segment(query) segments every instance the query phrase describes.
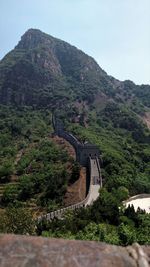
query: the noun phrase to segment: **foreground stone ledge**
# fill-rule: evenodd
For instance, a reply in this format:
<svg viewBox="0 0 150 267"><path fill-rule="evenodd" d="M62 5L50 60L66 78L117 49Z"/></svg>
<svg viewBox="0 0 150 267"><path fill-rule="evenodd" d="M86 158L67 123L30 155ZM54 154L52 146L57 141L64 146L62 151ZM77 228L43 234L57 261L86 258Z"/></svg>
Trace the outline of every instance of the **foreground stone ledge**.
<svg viewBox="0 0 150 267"><path fill-rule="evenodd" d="M142 246L142 247L137 244L127 247L121 247L110 245L103 243L91 241L78 241L72 240L54 239L38 237L27 236L13 235L4 235L0 235L0 267L44 267L150 267L150 246Z"/></svg>

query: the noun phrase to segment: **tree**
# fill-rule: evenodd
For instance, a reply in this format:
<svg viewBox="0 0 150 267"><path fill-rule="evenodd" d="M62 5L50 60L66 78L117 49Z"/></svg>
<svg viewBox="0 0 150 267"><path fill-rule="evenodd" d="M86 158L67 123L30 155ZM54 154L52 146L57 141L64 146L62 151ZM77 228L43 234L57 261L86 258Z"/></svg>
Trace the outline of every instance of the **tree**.
<svg viewBox="0 0 150 267"><path fill-rule="evenodd" d="M17 185L7 185L3 194L2 198L1 202L2 200L2 204L7 205L9 203L13 203L17 197L18 191L18 189Z"/></svg>
<svg viewBox="0 0 150 267"><path fill-rule="evenodd" d="M31 197L34 191L33 188L34 188L34 184L32 180L32 177L28 175L23 175L20 179L19 188L20 192L19 195L19 199L24 200L25 200Z"/></svg>
<svg viewBox="0 0 150 267"><path fill-rule="evenodd" d="M24 234L29 234L31 235L35 233L35 223L32 217L32 214L29 209L16 207L12 206L14 207L9 207L4 211L2 216L0 216L0 232L5 233Z"/></svg>
<svg viewBox="0 0 150 267"><path fill-rule="evenodd" d="M0 182L8 182L9 180L9 178L13 171L13 166L11 162L10 161L6 161L1 167L0 165Z"/></svg>
<svg viewBox="0 0 150 267"><path fill-rule="evenodd" d="M118 224L119 212L119 206L120 202L109 192L104 188L100 190L100 195L97 201L95 201L93 205L92 210L93 219L97 222L105 221L113 224Z"/></svg>
<svg viewBox="0 0 150 267"><path fill-rule="evenodd" d="M150 214L142 214L141 211L138 215L138 221L137 238L137 242L142 245L145 244L150 245L150 236L149 232L150 226Z"/></svg>
<svg viewBox="0 0 150 267"><path fill-rule="evenodd" d="M113 192L115 196L118 200L119 202L123 202L122 201L127 199L129 196L129 191L126 187L122 186L120 187L116 190L113 190Z"/></svg>
<svg viewBox="0 0 150 267"><path fill-rule="evenodd" d="M79 178L80 166L78 162L74 162L72 168L72 172L70 180L71 183L73 183Z"/></svg>
<svg viewBox="0 0 150 267"><path fill-rule="evenodd" d="M121 242L121 244L126 246L131 244L135 242L136 240L136 232L134 227L133 229L133 227L129 225L124 225L122 222L119 226L118 231Z"/></svg>

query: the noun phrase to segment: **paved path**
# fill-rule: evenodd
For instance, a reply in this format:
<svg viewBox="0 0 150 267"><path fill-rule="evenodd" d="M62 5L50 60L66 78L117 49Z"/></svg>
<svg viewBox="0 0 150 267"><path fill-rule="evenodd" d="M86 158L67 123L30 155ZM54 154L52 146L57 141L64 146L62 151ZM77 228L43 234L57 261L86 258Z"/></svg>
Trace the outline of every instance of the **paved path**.
<svg viewBox="0 0 150 267"><path fill-rule="evenodd" d="M86 207L88 205L92 205L94 201L98 198L99 194L99 189L101 188L102 184L102 180L100 168L99 160L96 156L95 158L89 158L90 177L90 184L88 193L85 199L82 201L73 205L54 211L42 216L38 217L38 219L39 223L42 219L51 220L55 217L60 218L62 218L63 214L68 210L74 210L82 207Z"/></svg>
<svg viewBox="0 0 150 267"><path fill-rule="evenodd" d="M100 185L101 177L101 173L99 172L98 163L98 159L96 158L94 159L90 158L90 181L91 181L89 193L89 197L86 203L85 202L85 206L90 205L98 198L99 194Z"/></svg>
<svg viewBox="0 0 150 267"><path fill-rule="evenodd" d="M99 190L102 186L102 180L100 164L98 156L95 153L95 156L91 156L91 154L90 153L89 160L90 178L90 182L89 189L88 193L85 199L82 201L73 205L54 211L42 216L38 217L38 219L39 223L42 219L51 220L55 217L60 218L62 218L63 214L68 210L73 210L90 205L92 205L94 201L98 198L99 194ZM77 140L78 139L71 134L72 133L65 132L63 130L63 138L64 138L68 141L76 148L82 144ZM52 118L53 124L54 129L62 132L62 126L61 122L55 121L54 115Z"/></svg>

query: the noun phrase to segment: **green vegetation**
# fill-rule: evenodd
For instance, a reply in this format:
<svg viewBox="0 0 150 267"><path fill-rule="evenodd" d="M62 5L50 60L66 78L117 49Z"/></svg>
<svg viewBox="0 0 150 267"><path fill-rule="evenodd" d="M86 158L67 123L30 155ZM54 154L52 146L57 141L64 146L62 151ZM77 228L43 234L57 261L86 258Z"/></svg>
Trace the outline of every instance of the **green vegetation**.
<svg viewBox="0 0 150 267"><path fill-rule="evenodd" d="M71 104L75 101L85 101L91 106L97 97L97 94L103 96L107 102L113 99L116 103L128 104L129 108L135 112L140 114L144 114L145 108L149 108L150 86L148 85L137 86L137 85L130 81L121 82L110 76L98 66L95 60L80 50L63 41L48 35L38 30L29 29L23 36L21 40L16 47L3 58L0 63L0 103L9 104L20 107L21 106L47 107L51 109L55 109L61 106L63 109L67 107L68 103Z"/></svg>
<svg viewBox="0 0 150 267"><path fill-rule="evenodd" d="M2 141L1 150L0 188L1 196L1 207L6 209L1 217L0 224L0 231L4 232L27 233L53 237L60 237L74 239L95 240L120 245L126 245L136 242L143 244L150 244L148 229L150 216L141 210L135 212L133 206L126 209L122 206L122 201L133 195L140 193L150 193L149 166L150 155L149 144L149 131L136 116L125 107L121 105L115 105L112 103L108 103L103 110L89 110L87 115L88 129L77 123L71 123L75 110L71 108L61 112L61 118L65 123L67 128L84 141L86 140L97 145L101 150L103 165L102 164L103 186L101 190L99 199L90 207L73 212L67 211L63 220L54 219L51 223L44 221L35 227L30 210L37 211L44 210L48 212L55 210L63 206L63 199L68 184L73 183L77 180L79 172L79 165L72 160L68 155L66 151L60 149L52 140L49 136L52 131L50 123L51 113L47 110L35 110L31 108L24 108L20 110L9 107L1 106L0 112L1 124L1 133L0 137ZM23 223L21 229L19 225L21 217L27 216L28 212L30 213L28 225ZM72 173L67 171L68 161L72 166ZM13 209L18 210L12 217ZM85 116L81 110L81 116ZM11 180L14 176L16 180Z"/></svg>
<svg viewBox="0 0 150 267"><path fill-rule="evenodd" d="M19 43L0 63L0 192L0 205L3 214L0 218L0 231L5 232L39 234L50 236L104 241L109 243L126 245L136 241L142 244L149 244L149 215L139 210L135 212L132 206L126 210L122 205L122 201L133 195L143 193L150 193L150 132L142 122L145 112L149 112L150 94L150 85L137 86L131 81L120 82L103 71L93 59L74 47L62 41L47 35L38 30L31 29L24 35ZM51 119L52 111L63 121L67 130L73 132L80 140L90 142L97 145L101 151L102 161L103 188L100 193L99 199L90 207L73 212L67 211L64 221L55 219L50 223L44 222L35 230L30 209L35 217L43 212L52 211L62 207L65 193L68 185L75 182L78 177L80 166L72 160L65 150L55 143L51 137L52 130ZM23 222L23 218L29 217L28 225Z"/></svg>
<svg viewBox="0 0 150 267"><path fill-rule="evenodd" d="M139 209L136 213L133 206L126 208L122 206L122 201L133 195L143 193L150 193L150 150L149 146L150 136L150 132L137 117L134 112L129 111L128 107L112 103L108 103L104 109L100 111L93 110L88 113L88 129L78 124L66 124L69 130L71 131L83 141L88 141L97 145L101 151L103 164L102 166L103 188L100 192L99 199L90 207L73 212L71 211L66 212L64 220L59 220L55 219L50 223L43 221L38 227L38 234L42 234L43 236L58 237L73 239L96 240L118 245L128 245L137 242L141 244L150 244L149 229L150 214L147 214ZM61 118L63 119L62 113Z"/></svg>
<svg viewBox="0 0 150 267"><path fill-rule="evenodd" d="M40 235L51 237L86 240L95 240L117 245L128 245L137 242L141 244L150 244L149 228L150 226L150 214L147 214L139 209L136 213L132 205L126 209L122 206L121 198L120 200L117 195L121 193L116 190L111 193L104 189L100 190L100 196L98 200L94 203L92 207L87 208L78 210L73 213L72 211L67 211L63 220L55 219L51 222L44 221L38 225L37 232Z"/></svg>
<svg viewBox="0 0 150 267"><path fill-rule="evenodd" d="M63 205L63 197L66 191L67 184L76 179L79 172L78 164L73 164L73 159L69 157L65 150L61 151L59 147L50 139L51 128L50 124L51 114L48 110L41 111L37 111L27 108L20 110L16 110L10 107L1 106L0 111L1 124L0 125L1 130L0 137L1 141L0 154L0 202L1 207L6 207L11 204L21 203L20 205L25 204L30 207L45 208L49 211L57 208ZM67 173L67 165L69 161L72 166L72 173Z"/></svg>
<svg viewBox="0 0 150 267"><path fill-rule="evenodd" d="M122 186L126 187L129 191L130 195L134 195L140 193L150 193L150 178L149 174L150 162L150 149L149 145L150 141L150 134L148 129L137 118L137 117L128 110L113 104L108 104L105 109L101 111L96 114L91 112L88 119L89 123L88 128L83 127L76 124L71 124L68 128L84 141L86 140L98 146L100 150L102 155L103 165L102 173L105 187L110 191L114 188L116 189Z"/></svg>
<svg viewBox="0 0 150 267"><path fill-rule="evenodd" d="M1 212L0 221L0 232L7 233L21 234L23 235L28 234L32 235L35 234L35 222L32 217L32 213L28 209L21 207L17 207L9 206L5 211Z"/></svg>

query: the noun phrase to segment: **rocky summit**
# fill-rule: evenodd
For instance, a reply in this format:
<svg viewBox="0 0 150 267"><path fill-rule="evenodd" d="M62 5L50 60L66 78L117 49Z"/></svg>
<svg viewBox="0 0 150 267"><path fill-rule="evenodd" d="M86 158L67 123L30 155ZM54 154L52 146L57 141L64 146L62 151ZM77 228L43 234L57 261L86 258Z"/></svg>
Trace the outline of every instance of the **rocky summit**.
<svg viewBox="0 0 150 267"><path fill-rule="evenodd" d="M98 65L94 59L75 47L65 42L34 29L30 29L22 37L17 46L0 61L0 232L27 235L41 235L47 237L82 240L93 240L120 246L127 246L137 243L144 245L150 245L150 214L139 209L135 211L134 206L126 207L122 204L130 197L145 194L150 194L150 130L150 85L137 85L130 81L120 81L110 76ZM43 266L49 266L49 259L52 259L53 266L59 266L63 261L67 263L61 266L100 266L100 262L104 259L102 266L135 266L148 267L140 264L143 251L136 247L131 251L94 243L74 241L50 241L39 238L15 238L11 244L5 236L1 240L4 255L11 253L8 263L0 254L1 266L11 266L9 262L13 262L13 266L21 266L19 260L24 257L24 266L32 266L33 258L35 261L40 254L44 262ZM119 250L126 254L125 260L118 258ZM42 245L31 246L32 240ZM130 254L135 255L135 262L132 258ZM69 205L75 212L68 210ZM64 220L58 220L62 214ZM15 252L15 243L19 245ZM129 265L127 259L134 263ZM17 251L21 251L20 258ZM47 218L46 222L40 219ZM29 259L24 256L28 253ZM110 258L111 251L113 251L112 257ZM58 258L58 251L61 252ZM54 136L54 131L58 136Z"/></svg>
<svg viewBox="0 0 150 267"><path fill-rule="evenodd" d="M135 102L139 102L140 105L149 106L148 98L150 93L150 86L148 85L137 86L133 82L129 81L122 82L110 76L103 70L99 66L94 59L75 47L63 41L46 34L36 29L29 29L22 37L17 46L0 61L0 104L12 104L16 106L21 106L26 105L30 106L43 107L47 106L52 108L58 106L63 102L63 106L67 106L71 103L78 101L85 101L88 103L95 105L95 99L99 100L98 104L102 102L112 101L129 102L131 106Z"/></svg>

